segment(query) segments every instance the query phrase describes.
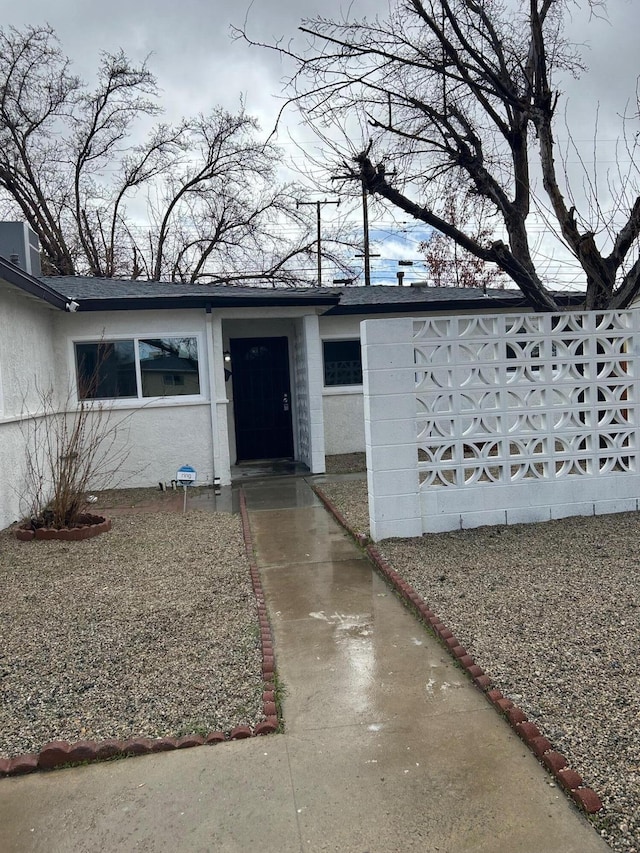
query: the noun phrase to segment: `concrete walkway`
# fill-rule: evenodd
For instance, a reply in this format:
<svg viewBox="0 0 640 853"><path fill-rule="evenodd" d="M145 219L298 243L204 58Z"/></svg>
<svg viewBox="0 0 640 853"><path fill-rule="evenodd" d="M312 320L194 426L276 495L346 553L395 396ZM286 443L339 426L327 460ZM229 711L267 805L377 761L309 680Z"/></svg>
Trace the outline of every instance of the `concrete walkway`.
<svg viewBox="0 0 640 853"><path fill-rule="evenodd" d="M244 485L258 560L271 615L280 677L284 683L286 734L0 781L0 851L39 851L230 851L376 853L398 851L500 853L600 853L609 850L509 728L398 601L316 499L303 479Z"/></svg>

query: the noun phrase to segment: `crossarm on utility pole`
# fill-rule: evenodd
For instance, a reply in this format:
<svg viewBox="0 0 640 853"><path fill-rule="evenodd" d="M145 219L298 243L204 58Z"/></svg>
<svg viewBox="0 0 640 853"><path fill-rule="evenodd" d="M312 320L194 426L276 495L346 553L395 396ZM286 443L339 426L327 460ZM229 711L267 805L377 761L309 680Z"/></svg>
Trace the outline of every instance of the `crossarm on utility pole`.
<svg viewBox="0 0 640 853"><path fill-rule="evenodd" d="M296 209L301 206L312 205L316 205L317 231L317 265L318 287L322 286L321 235L321 205L326 204L334 204L339 207L340 200L333 200L323 199L325 200L307 201L296 201Z"/></svg>

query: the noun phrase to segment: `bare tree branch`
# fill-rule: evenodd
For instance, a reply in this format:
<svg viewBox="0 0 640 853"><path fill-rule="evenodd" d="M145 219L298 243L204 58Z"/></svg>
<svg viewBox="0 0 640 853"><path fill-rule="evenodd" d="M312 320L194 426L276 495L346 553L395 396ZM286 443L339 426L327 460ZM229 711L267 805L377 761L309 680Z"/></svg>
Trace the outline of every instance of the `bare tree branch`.
<svg viewBox="0 0 640 853"><path fill-rule="evenodd" d="M571 43L566 14L572 0L534 0L510 5L496 0L394 0L386 18L332 20L320 16L302 25L307 42L299 50L293 45L269 44L251 39L246 30L236 34L252 44L278 51L295 67L289 82L289 103L301 111L309 126L333 147L331 167L342 175L346 161L348 179L435 229L476 258L497 264L522 290L532 306L540 310L559 311L555 294L536 265L532 251L536 243L529 217L534 210L549 223L549 236L558 235L582 268L586 308L629 305L640 288L637 272L640 230L639 175L631 169L609 180L605 198L596 172L590 177L582 160L585 183L581 195L571 188L567 170L559 167L555 129L563 73L578 74L583 66ZM507 239L491 241L456 224L441 211L446 183L452 178L488 205L497 229ZM596 18L604 13L602 0L584 0L582 5ZM547 200L541 200L534 184L540 174ZM339 126L345 131L343 144L328 131ZM368 119L368 138L357 126L363 114Z"/></svg>
<svg viewBox="0 0 640 853"><path fill-rule="evenodd" d="M276 283L291 284L295 278L289 262L307 252L312 228L308 213L295 211L295 191L277 180L281 154L274 145L261 141L258 123L241 108L234 114L217 108L174 125L157 123L142 144L131 144L139 122L160 113L157 83L146 63L134 64L120 51L103 53L93 89L71 73L70 64L50 26L36 27L0 29L0 194L15 215L25 219L40 237L45 271L50 274L185 280L190 282L241 278L244 273ZM129 210L134 207L139 218L141 206L146 206L147 225L136 224Z"/></svg>

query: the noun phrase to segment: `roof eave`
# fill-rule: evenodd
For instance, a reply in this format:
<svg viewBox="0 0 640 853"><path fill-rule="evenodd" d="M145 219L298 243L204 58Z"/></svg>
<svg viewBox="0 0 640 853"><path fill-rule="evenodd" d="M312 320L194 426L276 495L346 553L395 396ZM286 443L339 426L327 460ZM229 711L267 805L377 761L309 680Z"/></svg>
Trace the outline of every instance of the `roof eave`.
<svg viewBox="0 0 640 853"><path fill-rule="evenodd" d="M482 310L495 308L530 309L531 307L525 297L512 295L503 297L483 296L462 300L458 299L442 300L418 300L410 302L391 302L366 304L338 305L325 312L325 316L364 314L395 313L411 314L417 312L447 312L459 314L461 312ZM559 303L567 307L580 304L584 298L581 294L559 294L555 296Z"/></svg>
<svg viewBox="0 0 640 853"><path fill-rule="evenodd" d="M0 257L0 278L13 285L25 293L39 299L60 310L65 311L68 301L64 296L32 276L26 273L4 258Z"/></svg>
<svg viewBox="0 0 640 853"><path fill-rule="evenodd" d="M484 298L467 300L435 301L395 302L356 305L339 305L325 312L325 316L334 315L385 313L413 313L417 311L424 312L449 312L460 313L460 311L507 307L526 307L526 300L503 299L491 299Z"/></svg>
<svg viewBox="0 0 640 853"><path fill-rule="evenodd" d="M266 297L262 296L225 297L204 295L191 297L187 296L176 296L162 297L158 296L126 297L77 298L80 305L78 310L83 312L113 310L160 310L250 307L268 307L333 306L337 304L338 298L334 296L309 299L308 297Z"/></svg>

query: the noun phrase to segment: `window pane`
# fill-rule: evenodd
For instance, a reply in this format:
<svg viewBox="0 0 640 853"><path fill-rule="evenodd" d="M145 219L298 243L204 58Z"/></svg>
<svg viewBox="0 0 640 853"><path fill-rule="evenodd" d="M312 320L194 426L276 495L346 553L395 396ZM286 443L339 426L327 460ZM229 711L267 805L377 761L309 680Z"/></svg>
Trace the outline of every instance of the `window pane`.
<svg viewBox="0 0 640 853"><path fill-rule="evenodd" d="M134 345L132 340L110 342L106 341L90 343L79 343L75 344L78 391L78 399L103 399L137 397Z"/></svg>
<svg viewBox="0 0 640 853"><path fill-rule="evenodd" d="M324 360L324 386L358 385L362 383L362 370L360 340L330 341L323 342Z"/></svg>
<svg viewBox="0 0 640 853"><path fill-rule="evenodd" d="M142 397L150 397L188 395L196 395L200 393L197 343L197 338L181 338L143 339L139 340L139 353L142 382Z"/></svg>

